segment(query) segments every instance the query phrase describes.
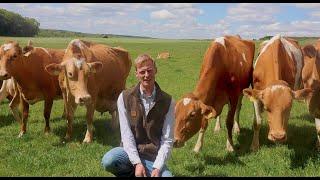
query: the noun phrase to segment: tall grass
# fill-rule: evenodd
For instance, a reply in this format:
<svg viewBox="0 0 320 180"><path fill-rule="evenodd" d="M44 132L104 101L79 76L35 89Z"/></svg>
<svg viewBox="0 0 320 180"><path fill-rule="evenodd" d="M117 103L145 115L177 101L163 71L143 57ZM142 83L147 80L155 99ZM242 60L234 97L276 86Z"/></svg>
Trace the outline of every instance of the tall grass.
<svg viewBox="0 0 320 180"><path fill-rule="evenodd" d="M225 149L227 136L225 122L227 107L222 111L222 130L218 133L213 133L215 120L212 119L205 135L204 145L200 154L194 154L192 150L197 139L197 135L190 139L184 148L173 149L171 157L167 165L175 176L319 176L320 154L315 150L316 133L314 121L308 113L306 105L300 102L294 102L289 123L288 140L286 144L272 144L267 139L267 124L264 116L260 136L260 149L256 153L249 150L253 135L252 126L252 119L253 113L252 104L244 97L240 118L241 133L233 137L237 151L229 154ZM66 131L66 121L61 118L63 107L63 100L56 100L53 105L50 122L52 131L48 136L44 135L43 102L39 102L31 106L26 135L22 138L17 138L19 130L19 123L15 121L8 106L8 99L0 104L0 176L114 176L101 168L101 159L105 152L118 145L120 140L119 132L111 132L110 120L111 116L107 113L101 114L96 112L94 116L94 140L92 144L82 144L86 129L85 112L84 107L79 107L75 114L73 138L70 142L64 143L62 139ZM168 51L173 55L169 60L156 60L158 71L156 79L162 88L177 100L184 94L193 90L198 79L203 56L211 41L182 40L134 39L126 38L82 38L84 39L113 46L120 46L128 50L133 61L140 53L147 53L154 57L161 51ZM10 38L18 41L23 47L29 39L33 40L35 46L54 48L65 48L72 38ZM127 88L132 86L137 82L133 66L127 81ZM1 44L8 38L0 37ZM303 45L311 41L300 42Z"/></svg>

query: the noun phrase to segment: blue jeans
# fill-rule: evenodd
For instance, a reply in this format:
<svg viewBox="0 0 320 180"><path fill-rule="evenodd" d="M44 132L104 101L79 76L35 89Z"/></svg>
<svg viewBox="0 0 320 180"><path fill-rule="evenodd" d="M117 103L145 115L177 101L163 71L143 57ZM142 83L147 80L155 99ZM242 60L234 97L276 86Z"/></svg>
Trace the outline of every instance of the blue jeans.
<svg viewBox="0 0 320 180"><path fill-rule="evenodd" d="M103 167L106 171L110 172L116 176L119 177L134 177L135 173L135 171L134 167L130 161L128 156L127 154L122 147L116 147L107 152L103 157L101 162ZM143 159L141 159L141 161L144 166L145 167L147 176L150 177L153 169L153 163L154 162ZM172 177L171 173L167 168L165 164L160 173L161 178L162 177Z"/></svg>

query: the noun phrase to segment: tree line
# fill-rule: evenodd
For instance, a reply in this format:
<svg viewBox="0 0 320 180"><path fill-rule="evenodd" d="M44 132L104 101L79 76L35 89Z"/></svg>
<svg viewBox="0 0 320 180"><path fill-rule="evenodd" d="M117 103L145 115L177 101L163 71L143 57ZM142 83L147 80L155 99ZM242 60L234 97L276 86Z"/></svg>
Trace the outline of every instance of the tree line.
<svg viewBox="0 0 320 180"><path fill-rule="evenodd" d="M40 23L36 20L33 18L23 17L20 15L0 8L0 35L3 36L13 36L28 37L32 37L38 34L39 30Z"/></svg>

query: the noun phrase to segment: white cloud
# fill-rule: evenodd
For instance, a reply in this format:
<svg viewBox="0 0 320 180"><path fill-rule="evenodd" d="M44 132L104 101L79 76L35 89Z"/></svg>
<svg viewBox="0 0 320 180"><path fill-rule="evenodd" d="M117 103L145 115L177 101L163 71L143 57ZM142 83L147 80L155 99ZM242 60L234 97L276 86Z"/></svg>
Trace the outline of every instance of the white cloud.
<svg viewBox="0 0 320 180"><path fill-rule="evenodd" d="M151 12L150 17L154 19L170 19L175 18L175 15L174 15L170 12L168 10L162 9L164 10L155 11Z"/></svg>

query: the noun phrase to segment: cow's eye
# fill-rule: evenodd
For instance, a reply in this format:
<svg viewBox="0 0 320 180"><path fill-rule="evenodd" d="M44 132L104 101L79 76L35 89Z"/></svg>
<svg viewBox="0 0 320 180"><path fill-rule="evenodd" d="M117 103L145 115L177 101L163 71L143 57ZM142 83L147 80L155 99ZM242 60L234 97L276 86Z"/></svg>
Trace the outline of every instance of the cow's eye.
<svg viewBox="0 0 320 180"><path fill-rule="evenodd" d="M73 77L73 73L71 72L69 72L67 73L69 78L72 78Z"/></svg>
<svg viewBox="0 0 320 180"><path fill-rule="evenodd" d="M14 53L13 58L17 58L17 55L15 54Z"/></svg>

